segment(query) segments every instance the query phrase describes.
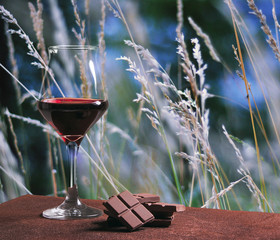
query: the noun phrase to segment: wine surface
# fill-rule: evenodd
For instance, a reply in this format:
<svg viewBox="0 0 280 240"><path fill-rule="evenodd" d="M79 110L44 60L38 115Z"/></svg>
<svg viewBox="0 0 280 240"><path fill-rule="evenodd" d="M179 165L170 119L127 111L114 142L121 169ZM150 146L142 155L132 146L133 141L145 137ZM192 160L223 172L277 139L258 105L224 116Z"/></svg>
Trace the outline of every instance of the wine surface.
<svg viewBox="0 0 280 240"><path fill-rule="evenodd" d="M70 142L76 142L79 146L87 131L99 120L108 108L108 101L99 99L72 98L49 98L38 101L37 105L39 110L42 115L48 122L58 133L62 138L67 145Z"/></svg>

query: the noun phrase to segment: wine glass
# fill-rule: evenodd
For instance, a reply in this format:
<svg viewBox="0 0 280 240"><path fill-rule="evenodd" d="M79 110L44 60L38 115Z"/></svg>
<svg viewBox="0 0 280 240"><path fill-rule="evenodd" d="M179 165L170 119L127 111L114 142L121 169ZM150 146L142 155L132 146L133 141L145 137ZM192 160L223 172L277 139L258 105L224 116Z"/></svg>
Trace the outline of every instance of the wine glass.
<svg viewBox="0 0 280 240"><path fill-rule="evenodd" d="M39 111L46 120L55 130L66 144L70 165L70 185L64 202L55 208L45 210L42 214L45 218L62 220L69 219L90 218L99 216L103 214L101 210L87 206L80 201L78 193L76 173L77 159L76 159L79 147L83 138L87 132L102 116L108 108L108 102L105 98L100 76L99 69L100 61L98 61L98 48L93 46L83 45L60 45L58 46L52 46L48 48L49 56L49 63L44 75L43 81L40 93L41 97L37 104Z"/></svg>

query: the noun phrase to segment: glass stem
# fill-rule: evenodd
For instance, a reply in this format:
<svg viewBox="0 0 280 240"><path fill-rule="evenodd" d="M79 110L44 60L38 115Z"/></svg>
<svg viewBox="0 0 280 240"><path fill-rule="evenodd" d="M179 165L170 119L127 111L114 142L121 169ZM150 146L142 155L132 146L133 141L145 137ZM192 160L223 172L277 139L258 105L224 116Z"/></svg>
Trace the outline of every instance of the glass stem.
<svg viewBox="0 0 280 240"><path fill-rule="evenodd" d="M70 188L71 188L75 185L77 185L77 179L76 175L77 169L77 155L79 147L75 142L70 142L66 145L67 149L68 155L70 163Z"/></svg>

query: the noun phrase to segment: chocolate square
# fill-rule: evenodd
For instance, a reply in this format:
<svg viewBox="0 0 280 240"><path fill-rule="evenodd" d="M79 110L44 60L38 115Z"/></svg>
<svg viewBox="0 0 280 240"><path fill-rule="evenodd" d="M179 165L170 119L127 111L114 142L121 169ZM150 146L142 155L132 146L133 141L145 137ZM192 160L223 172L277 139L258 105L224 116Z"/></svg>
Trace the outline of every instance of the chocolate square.
<svg viewBox="0 0 280 240"><path fill-rule="evenodd" d="M151 219L155 219L154 218L153 214L149 211L141 204L138 205L134 208L132 210L133 213L144 222Z"/></svg>
<svg viewBox="0 0 280 240"><path fill-rule="evenodd" d="M136 205L140 203L139 202L129 191L125 191L121 193L118 195L118 199L119 198L125 203L128 208L131 208Z"/></svg>
<svg viewBox="0 0 280 240"><path fill-rule="evenodd" d="M118 198L118 197L114 196L112 197L106 202L105 207L115 215L118 215L126 211L127 209L126 205Z"/></svg>
<svg viewBox="0 0 280 240"><path fill-rule="evenodd" d="M142 226L143 224L143 222L135 215L129 210L127 211L119 217L119 220L127 227L131 230L134 230Z"/></svg>

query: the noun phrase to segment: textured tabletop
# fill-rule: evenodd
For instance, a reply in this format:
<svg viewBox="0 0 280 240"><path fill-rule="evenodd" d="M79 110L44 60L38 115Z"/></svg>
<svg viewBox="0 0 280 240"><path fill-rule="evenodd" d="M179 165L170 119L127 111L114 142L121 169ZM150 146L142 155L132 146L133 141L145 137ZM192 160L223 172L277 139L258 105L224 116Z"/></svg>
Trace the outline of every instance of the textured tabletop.
<svg viewBox="0 0 280 240"><path fill-rule="evenodd" d="M26 195L0 204L0 240L11 239L115 239L142 239L169 239L167 240L178 239L280 239L280 214L220 210L193 208L187 208L185 212L176 214L174 220L170 226L166 228L159 228L143 227L136 231L130 232L123 228L113 228L108 226L106 221L107 215L94 219L72 220L61 221L45 219L41 217L41 212L48 208L56 206L62 202L63 198ZM102 200L81 200L86 204L103 209Z"/></svg>

